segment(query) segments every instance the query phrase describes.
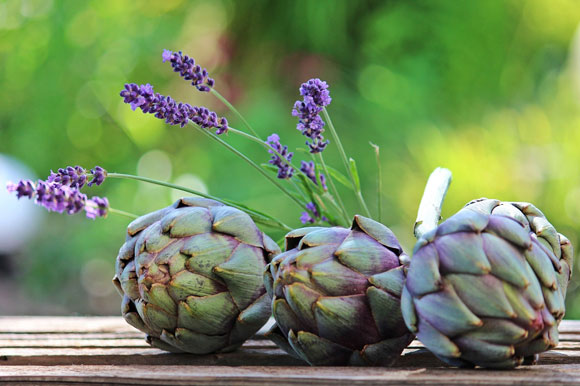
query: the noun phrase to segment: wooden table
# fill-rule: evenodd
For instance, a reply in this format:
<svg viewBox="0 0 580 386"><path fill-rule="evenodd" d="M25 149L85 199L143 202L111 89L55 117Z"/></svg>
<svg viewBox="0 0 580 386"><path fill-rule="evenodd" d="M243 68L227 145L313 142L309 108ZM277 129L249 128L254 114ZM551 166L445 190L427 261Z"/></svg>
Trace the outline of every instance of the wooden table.
<svg viewBox="0 0 580 386"><path fill-rule="evenodd" d="M149 347L144 341L144 335L128 325L119 317L0 317L0 383L23 384L53 383L80 384L135 384L158 385L178 384L247 385L319 384L348 385L395 384L400 385L423 384L540 384L544 385L580 383L580 321L563 321L560 327L560 344L558 348L542 355L539 365L522 367L509 371L481 370L464 370L447 367L423 348L419 342L413 342L393 368L331 367L310 367L287 355L268 340L258 336L248 342L239 350L232 353L201 356L171 354Z"/></svg>

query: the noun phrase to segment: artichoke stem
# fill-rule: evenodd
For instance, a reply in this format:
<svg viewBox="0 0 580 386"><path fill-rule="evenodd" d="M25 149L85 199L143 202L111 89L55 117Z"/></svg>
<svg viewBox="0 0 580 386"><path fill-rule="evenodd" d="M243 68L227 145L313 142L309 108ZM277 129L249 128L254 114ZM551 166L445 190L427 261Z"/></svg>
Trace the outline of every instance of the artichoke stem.
<svg viewBox="0 0 580 386"><path fill-rule="evenodd" d="M419 206L417 218L414 227L414 236L418 239L430 231L436 228L441 217L441 208L446 194L452 179L451 171L445 168L437 167L431 174L428 180Z"/></svg>

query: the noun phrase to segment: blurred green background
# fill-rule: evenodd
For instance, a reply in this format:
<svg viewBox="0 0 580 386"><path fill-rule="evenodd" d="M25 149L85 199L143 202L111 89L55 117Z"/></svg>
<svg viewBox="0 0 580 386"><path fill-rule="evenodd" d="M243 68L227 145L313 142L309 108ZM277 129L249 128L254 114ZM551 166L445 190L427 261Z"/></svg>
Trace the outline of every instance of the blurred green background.
<svg viewBox="0 0 580 386"><path fill-rule="evenodd" d="M575 0L481 1L363 1L329 0L264 1L100 0L94 1L0 0L0 153L19 160L44 179L51 170L68 165L101 166L110 171L143 175L178 183L241 202L274 215L293 226L299 226L300 210L252 169L193 129L167 126L162 121L131 110L118 95L125 82L152 83L157 91L196 105L204 105L229 118L232 127L242 126L212 95L197 92L161 61L162 49L181 50L195 58L216 80L216 88L233 102L264 138L275 131L291 149L305 144L290 113L301 83L314 76L329 81L333 102L328 108L349 154L358 160L363 188L372 210L376 212L376 166L369 140L381 146L384 191L382 219L411 251L413 245L412 228L424 183L436 165L450 168L455 176L442 213L446 218L472 199L484 197L531 202L543 210L551 222L577 246L580 236L580 38L578 32L580 8ZM113 215L93 221L77 216L47 214L43 213L38 234L18 251L3 257L0 314L119 314L120 300L111 282L116 254L123 241L128 219ZM135 182L112 179L86 193L107 196L113 207L141 214L169 205L181 194ZM227 140L259 163L269 159L263 148L230 135ZM567 318L580 318L580 288L575 280L569 288ZM324 154L332 165L342 166L332 143ZM346 203L353 213L358 207L350 196Z"/></svg>

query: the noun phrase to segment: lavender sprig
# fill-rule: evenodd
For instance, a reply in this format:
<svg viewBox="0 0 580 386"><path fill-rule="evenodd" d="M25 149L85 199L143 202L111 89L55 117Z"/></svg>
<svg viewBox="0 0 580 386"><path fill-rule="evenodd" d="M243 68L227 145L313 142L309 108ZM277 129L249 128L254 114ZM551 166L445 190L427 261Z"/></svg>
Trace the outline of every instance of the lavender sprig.
<svg viewBox="0 0 580 386"><path fill-rule="evenodd" d="M191 80L191 84L196 87L200 91L208 93L215 83L214 79L210 78L206 69L196 64L194 59L182 53L181 51L175 52L165 49L162 55L163 62L169 61L175 72L177 72L186 80Z"/></svg>
<svg viewBox="0 0 580 386"><path fill-rule="evenodd" d="M294 170L289 164L293 156L293 152L288 152L288 147L281 145L279 136L277 134L273 134L268 137L266 142L273 149L267 150L272 156L269 163L279 168L277 177L281 179L287 179L292 177ZM284 162L278 154L282 156L287 162Z"/></svg>
<svg viewBox="0 0 580 386"><path fill-rule="evenodd" d="M103 198L95 196L90 199L86 201L84 208L86 212L86 216L89 218L94 219L98 217L105 217L109 209L109 203L107 197Z"/></svg>
<svg viewBox="0 0 580 386"><path fill-rule="evenodd" d="M76 214L85 209L88 218L104 217L107 215L109 206L107 198L93 197L88 199L86 194L80 192L78 188L65 185L52 181L48 181L38 180L36 184L29 180L21 180L16 184L8 181L7 188L8 192L16 192L18 198L25 197L31 199L35 198L35 203L44 207L48 210L61 213Z"/></svg>
<svg viewBox="0 0 580 386"><path fill-rule="evenodd" d="M59 168L56 174L53 170L45 182L58 184L63 186L67 186L72 188L81 189L86 183L89 187L95 185L101 185L104 181L107 175L106 170L99 166L95 166L90 172L92 179L87 183L87 172L85 169L78 165L73 167L69 166L65 168Z"/></svg>
<svg viewBox="0 0 580 386"><path fill-rule="evenodd" d="M311 180L315 183L314 184L318 185L318 181L316 176L315 165L313 161L308 162L304 161L301 161L301 166L300 170ZM320 185L321 185L324 191L327 191L326 180L324 174L319 174Z"/></svg>
<svg viewBox="0 0 580 386"><path fill-rule="evenodd" d="M145 113L155 114L155 118L164 119L166 123L183 127L190 121L205 129L212 128L216 128L216 134L222 134L228 131L228 123L225 117L218 117L217 114L204 107L191 106L190 104L177 102L170 97L159 94L154 92L153 88L150 84L140 85L132 83L125 85L125 89L120 92L120 96L124 98L124 102L130 104L132 109L140 108Z"/></svg>
<svg viewBox="0 0 580 386"><path fill-rule="evenodd" d="M86 194L82 193L80 190L87 182L89 174L85 169L78 165L73 167L59 168L56 173L52 171L46 181L38 180L36 184L30 180L22 180L17 183L8 182L7 189L10 193L15 192L18 199L25 197L31 199L35 199L35 203L44 207L48 210L61 213L74 214L84 210L88 218L104 217L108 214L109 204L107 198L94 197L88 198ZM89 186L102 184L107 175L106 170L99 166L95 166L90 172L92 178L87 185Z"/></svg>
<svg viewBox="0 0 580 386"><path fill-rule="evenodd" d="M318 221L328 221L328 220L325 216L321 216L316 206L313 202L309 202L306 206L307 211L301 213L301 215L300 219L303 224L312 224L317 222Z"/></svg>
<svg viewBox="0 0 580 386"><path fill-rule="evenodd" d="M331 101L327 83L317 78L303 83L300 88L300 93L303 97L303 101L296 101L291 115L298 117L299 121L296 128L304 135L312 140L312 142L306 141L311 153L318 153L323 151L330 141L324 139L323 135L325 123L321 118L319 114Z"/></svg>

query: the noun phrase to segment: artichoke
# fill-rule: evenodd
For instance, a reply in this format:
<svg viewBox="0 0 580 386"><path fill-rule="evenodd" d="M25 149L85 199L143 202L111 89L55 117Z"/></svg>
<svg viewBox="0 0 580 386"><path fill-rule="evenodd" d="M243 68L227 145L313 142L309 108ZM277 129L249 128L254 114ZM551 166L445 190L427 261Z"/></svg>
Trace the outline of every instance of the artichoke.
<svg viewBox="0 0 580 386"><path fill-rule="evenodd" d="M147 340L151 345L168 351L201 354L232 350L238 347L264 325L270 316L270 299L265 290L262 279L264 267L279 250L278 246L267 236L258 229L250 217L244 212L209 199L195 198L182 198L169 207L138 218L129 225L126 241L119 252L113 281L122 297L122 314L129 324L148 334Z"/></svg>
<svg viewBox="0 0 580 386"><path fill-rule="evenodd" d="M404 318L408 327L428 349L446 363L463 367L478 366L496 368L512 368L522 363L535 361L537 354L556 346L558 342L558 325L565 312L564 300L572 266L573 253L571 243L553 227L539 210L531 204L482 199L471 202L464 208L418 240L409 266L401 303Z"/></svg>
<svg viewBox="0 0 580 386"><path fill-rule="evenodd" d="M339 227L326 228L320 227L301 228L288 233L286 237L286 251L274 258L265 270L264 281L267 290L272 296L272 312L277 324L269 334L270 338L289 353L313 365L390 365L414 337L405 327L400 310L400 298L404 280L404 272L402 262L406 257L394 234L382 224L361 216L355 216L351 229Z"/></svg>

